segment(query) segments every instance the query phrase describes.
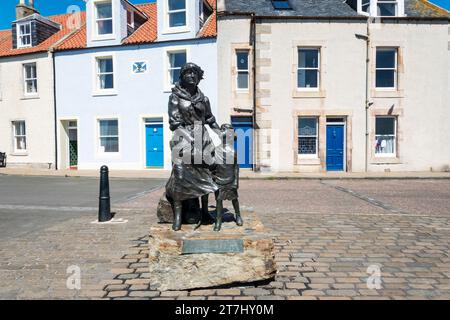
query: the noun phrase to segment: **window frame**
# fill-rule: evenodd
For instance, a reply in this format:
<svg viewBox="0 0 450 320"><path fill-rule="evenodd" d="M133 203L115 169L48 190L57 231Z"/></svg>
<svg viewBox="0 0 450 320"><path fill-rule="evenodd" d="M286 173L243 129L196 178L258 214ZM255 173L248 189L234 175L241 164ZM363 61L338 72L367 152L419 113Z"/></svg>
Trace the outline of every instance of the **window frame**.
<svg viewBox="0 0 450 320"><path fill-rule="evenodd" d="M398 89L398 60L399 48L397 47L392 47L380 46L375 48L375 77L374 81L375 89L378 91L397 91ZM377 57L378 51L395 51L395 64L394 68L378 68L377 65ZM393 70L394 72L394 86L392 87L378 87L377 84L377 73L379 70L382 71L388 71Z"/></svg>
<svg viewBox="0 0 450 320"><path fill-rule="evenodd" d="M165 19L165 29L169 32L180 32L187 31L189 27L188 28L189 23L188 18L189 20L188 9L188 0L184 0L185 2L185 9L170 10L169 1L171 0L165 0L165 9L166 7L164 21ZM170 15L172 14L179 13L184 11L185 15L185 25L181 26L175 26L171 27L170 24Z"/></svg>
<svg viewBox="0 0 450 320"><path fill-rule="evenodd" d="M321 63L322 59L321 56L322 52L321 47L309 47L301 46L297 48L297 64L296 87L297 91L310 92L316 92L320 91L321 85ZM300 53L301 50L310 51L317 50L318 54L318 59L317 68L301 68L299 63ZM317 72L317 87L299 87L299 71L301 70L316 70Z"/></svg>
<svg viewBox="0 0 450 320"><path fill-rule="evenodd" d="M302 159L317 159L319 156L319 117L317 116L298 116L297 119L297 156ZM300 141L299 143L300 138L310 138L314 136L310 135L301 135L300 132L300 120L303 119L314 119L316 122L316 126L315 143L316 147L315 150L315 154L304 154L300 153Z"/></svg>
<svg viewBox="0 0 450 320"><path fill-rule="evenodd" d="M110 0L96 0L93 2L94 10L93 28L94 32L94 40L103 40L114 39L115 30L114 21L114 16L115 8L114 1ZM105 18L99 19L98 16L98 10L97 5L99 4L103 4L106 3L110 3L111 5L111 18ZM104 34L100 34L99 31L98 22L101 21L111 20L112 25L111 32L111 33Z"/></svg>
<svg viewBox="0 0 450 320"><path fill-rule="evenodd" d="M29 63L24 63L22 64L23 74L23 86L24 86L23 90L24 96L28 97L31 96L36 96L39 94L38 83L37 63L35 62L27 62ZM28 88L27 84L30 80L35 82L35 90L37 91L31 92L27 92ZM34 71L35 77L28 78L27 75L27 67L34 67Z"/></svg>
<svg viewBox="0 0 450 320"><path fill-rule="evenodd" d="M376 16L381 17L395 17L399 16L399 1L397 0L377 0L376 3ZM394 15L390 16L379 15L378 11L380 3L381 4L394 4L395 6L395 11Z"/></svg>
<svg viewBox="0 0 450 320"><path fill-rule="evenodd" d="M381 115L379 116L375 116L375 128L374 133L375 143L377 140L377 136L389 136L389 137L393 136L394 138L394 148L393 153L377 153L375 144L373 151L376 158L395 158L397 157L397 153L398 133L397 134L398 126L398 118L395 116L387 116ZM377 130L376 123L378 118L384 118L393 119L394 123L394 133L389 135L377 135Z"/></svg>
<svg viewBox="0 0 450 320"><path fill-rule="evenodd" d="M92 84L93 91L92 96L118 95L118 74L117 61L116 56L114 52L105 52L100 54L95 54L92 56L93 62L93 86ZM108 58L112 58L113 73L112 71L113 77L113 89L101 89L100 84L99 59L106 59Z"/></svg>
<svg viewBox="0 0 450 320"><path fill-rule="evenodd" d="M20 48L27 48L32 47L32 30L31 21L28 21L26 22L17 23L16 25L16 29L17 35L16 33L17 46L18 50ZM21 34L21 26L28 26L30 31L28 32L30 33ZM29 44L23 45L22 39L26 37L29 37Z"/></svg>
<svg viewBox="0 0 450 320"><path fill-rule="evenodd" d="M12 151L13 149L13 154L26 154L28 151L27 142L26 125L26 121L24 120L14 120L11 122L12 126L12 142L13 146ZM16 125L19 123L23 123L24 127L24 133L26 134L21 135L17 135L16 132ZM16 149L17 145L16 143L18 138L24 138L25 144L25 148L23 149Z"/></svg>
<svg viewBox="0 0 450 320"><path fill-rule="evenodd" d="M121 148L120 143L120 123L119 118L115 117L102 117L96 119L97 121L97 154L102 155L119 155L120 153ZM103 121L116 121L117 123L117 135L112 135L102 136L101 133L101 122ZM103 138L117 138L117 151L108 152L102 150L101 139Z"/></svg>
<svg viewBox="0 0 450 320"><path fill-rule="evenodd" d="M236 91L243 92L249 92L250 88L250 61L249 56L250 58L250 50L248 49L237 49L235 50L236 74L236 80L235 78L236 84ZM243 52L247 53L247 69L239 69L238 57L238 53L242 53ZM239 88L239 74L246 73L247 75L247 88Z"/></svg>
<svg viewBox="0 0 450 320"><path fill-rule="evenodd" d="M176 53L182 53L184 52L186 56L186 62L190 61L189 48L187 47L170 47L172 48L167 48L164 52L164 57L165 63L164 74L165 88L165 92L171 92L172 87L173 88L178 80L175 81L175 84L171 84L171 70L176 69L171 67L170 59L170 55Z"/></svg>

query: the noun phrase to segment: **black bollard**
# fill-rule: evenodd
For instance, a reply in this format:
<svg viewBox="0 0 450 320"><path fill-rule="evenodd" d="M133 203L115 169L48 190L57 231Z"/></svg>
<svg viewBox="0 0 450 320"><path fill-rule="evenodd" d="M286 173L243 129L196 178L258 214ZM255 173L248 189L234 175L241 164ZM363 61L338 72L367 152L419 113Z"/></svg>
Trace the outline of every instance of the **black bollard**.
<svg viewBox="0 0 450 320"><path fill-rule="evenodd" d="M100 170L100 185L99 208L99 213L98 222L106 222L111 220L112 218L110 207L109 179L108 168L107 166L102 166Z"/></svg>

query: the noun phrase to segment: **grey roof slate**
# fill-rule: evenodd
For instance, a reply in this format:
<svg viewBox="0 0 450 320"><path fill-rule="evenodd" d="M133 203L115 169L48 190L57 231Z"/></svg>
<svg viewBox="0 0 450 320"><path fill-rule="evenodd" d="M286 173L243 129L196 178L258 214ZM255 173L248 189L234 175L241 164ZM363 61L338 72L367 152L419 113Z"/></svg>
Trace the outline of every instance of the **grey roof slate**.
<svg viewBox="0 0 450 320"><path fill-rule="evenodd" d="M275 10L270 0L225 0L225 12L242 13L253 13L257 16L269 16L280 17L287 16L310 17L365 17L360 15L342 0L290 0L293 10ZM445 16L450 17L442 10L437 10L428 4L423 0L405 0L405 13L410 17L440 17Z"/></svg>
<svg viewBox="0 0 450 320"><path fill-rule="evenodd" d="M258 16L324 16L322 17L331 16L358 16L358 14L348 5L341 0L290 0L291 5L293 10L275 10L270 0L225 0L225 9L227 12L254 13Z"/></svg>
<svg viewBox="0 0 450 320"><path fill-rule="evenodd" d="M421 0L405 0L405 12L407 16L412 17L443 17L445 16L450 17L450 15L447 10L446 14L444 10L434 9L433 8L430 4L426 4L425 1Z"/></svg>

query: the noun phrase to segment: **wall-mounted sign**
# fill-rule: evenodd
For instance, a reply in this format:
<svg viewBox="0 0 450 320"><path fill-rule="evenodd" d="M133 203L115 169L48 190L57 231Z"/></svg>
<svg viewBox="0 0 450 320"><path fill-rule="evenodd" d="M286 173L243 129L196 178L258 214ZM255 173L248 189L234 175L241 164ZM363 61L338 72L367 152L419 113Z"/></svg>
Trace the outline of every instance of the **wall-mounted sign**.
<svg viewBox="0 0 450 320"><path fill-rule="evenodd" d="M136 74L141 74L146 73L148 69L146 61L141 61L139 62L134 62L133 65L133 73Z"/></svg>

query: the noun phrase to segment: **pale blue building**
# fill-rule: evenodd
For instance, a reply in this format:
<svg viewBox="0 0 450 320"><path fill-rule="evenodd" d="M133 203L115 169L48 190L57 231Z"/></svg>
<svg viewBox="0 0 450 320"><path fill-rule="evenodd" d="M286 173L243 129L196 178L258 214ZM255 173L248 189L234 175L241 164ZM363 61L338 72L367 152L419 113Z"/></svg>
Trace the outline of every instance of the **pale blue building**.
<svg viewBox="0 0 450 320"><path fill-rule="evenodd" d="M158 0L154 3L135 5L126 0L88 0L84 25L56 47L55 56L57 143L58 168L98 169L102 165L107 165L112 169L133 169L156 168L170 169L171 165L169 143L171 135L168 125L167 110L168 98L178 77L181 65L189 61L201 65L205 72L205 78L199 86L210 99L213 112L217 115L217 61L215 0Z"/></svg>

